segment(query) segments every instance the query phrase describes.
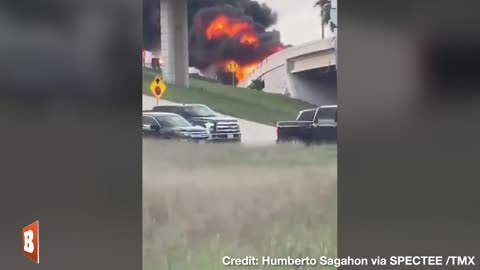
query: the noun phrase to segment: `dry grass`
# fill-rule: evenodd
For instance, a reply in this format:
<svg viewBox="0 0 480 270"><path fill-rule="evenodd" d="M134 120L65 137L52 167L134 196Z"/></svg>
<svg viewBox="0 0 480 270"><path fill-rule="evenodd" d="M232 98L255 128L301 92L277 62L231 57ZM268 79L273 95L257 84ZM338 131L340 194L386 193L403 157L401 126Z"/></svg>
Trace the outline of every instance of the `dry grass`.
<svg viewBox="0 0 480 270"><path fill-rule="evenodd" d="M239 145L212 145L166 144L145 140L144 145L144 269L224 269L220 259L225 255L239 257L248 255L255 256L271 255L276 257L336 255L336 149L326 148L308 148L290 145L279 145L263 148L250 148Z"/></svg>

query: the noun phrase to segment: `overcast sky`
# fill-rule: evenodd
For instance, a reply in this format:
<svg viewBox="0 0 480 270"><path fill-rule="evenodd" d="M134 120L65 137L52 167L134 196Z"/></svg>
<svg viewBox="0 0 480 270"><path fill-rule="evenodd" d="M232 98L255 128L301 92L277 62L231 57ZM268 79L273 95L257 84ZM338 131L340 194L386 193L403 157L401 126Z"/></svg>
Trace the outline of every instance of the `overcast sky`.
<svg viewBox="0 0 480 270"><path fill-rule="evenodd" d="M315 40L321 39L321 26L320 11L319 7L313 8L315 0L255 0L259 2L265 3L275 11L278 13L278 23L272 28L280 31L283 44L289 44L296 45ZM325 28L326 37L330 35L328 25Z"/></svg>

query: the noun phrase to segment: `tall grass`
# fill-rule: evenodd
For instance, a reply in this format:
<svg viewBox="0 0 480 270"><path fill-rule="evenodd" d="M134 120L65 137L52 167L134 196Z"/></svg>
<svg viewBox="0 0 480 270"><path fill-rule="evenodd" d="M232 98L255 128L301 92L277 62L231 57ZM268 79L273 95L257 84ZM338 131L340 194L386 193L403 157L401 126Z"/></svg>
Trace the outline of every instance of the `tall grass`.
<svg viewBox="0 0 480 270"><path fill-rule="evenodd" d="M303 257L336 256L336 149L325 147L306 148L298 145L278 145L261 148L250 148L239 145L212 145L168 144L144 140L144 269L193 269L197 270L232 269L253 269L249 267L224 267L221 260L223 256L240 257L246 256Z"/></svg>

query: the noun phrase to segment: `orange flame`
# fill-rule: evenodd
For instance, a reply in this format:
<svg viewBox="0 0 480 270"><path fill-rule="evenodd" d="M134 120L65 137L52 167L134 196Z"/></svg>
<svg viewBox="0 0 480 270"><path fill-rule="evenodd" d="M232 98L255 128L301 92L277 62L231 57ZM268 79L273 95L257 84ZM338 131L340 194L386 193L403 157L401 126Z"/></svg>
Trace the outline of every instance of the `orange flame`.
<svg viewBox="0 0 480 270"><path fill-rule="evenodd" d="M205 32L206 35L209 40L216 39L225 36L231 37L240 36L240 41L242 44L253 45L258 45L258 39L253 30L252 25L247 22L234 22L229 18L224 15L220 15L213 20L208 27Z"/></svg>
<svg viewBox="0 0 480 270"><path fill-rule="evenodd" d="M238 69L235 72L235 76L239 82L245 81L250 73L253 72L260 62L260 61L256 62L255 62L244 65L238 65ZM230 71L228 69L228 65L232 63L236 63L235 61L231 60L232 61L227 61L227 62L224 67L226 71Z"/></svg>
<svg viewBox="0 0 480 270"><path fill-rule="evenodd" d="M241 82L245 81L248 77L257 67L264 59L260 59L260 60L247 64L243 65L239 65L236 61L232 60L226 62L224 66L225 70L229 72L228 67L230 63L237 63L238 67L238 68L235 73L235 75L238 81ZM284 49L284 47L277 47L272 50L271 55Z"/></svg>
<svg viewBox="0 0 480 270"><path fill-rule="evenodd" d="M242 82L246 80L249 74L255 70L259 63L260 62L254 62L256 63L251 63L240 67L238 71L236 72L236 76L239 82Z"/></svg>
<svg viewBox="0 0 480 270"><path fill-rule="evenodd" d="M259 39L257 35L254 31L253 25L246 21L236 21L224 15L220 15L215 18L205 30L205 34L208 40L212 40L224 37L231 37L229 38L238 37L241 44L255 47L259 47ZM267 57L284 49L282 45L274 48L260 58L253 62L246 64L240 65L237 61L231 60L221 64L228 73L229 71L229 66L232 62L237 63L238 69L234 72L238 81L242 82L246 80L251 72L253 72L258 65Z"/></svg>
<svg viewBox="0 0 480 270"><path fill-rule="evenodd" d="M253 45L258 46L258 39L256 35L252 33L246 33L242 35L240 42L243 44L249 45Z"/></svg>

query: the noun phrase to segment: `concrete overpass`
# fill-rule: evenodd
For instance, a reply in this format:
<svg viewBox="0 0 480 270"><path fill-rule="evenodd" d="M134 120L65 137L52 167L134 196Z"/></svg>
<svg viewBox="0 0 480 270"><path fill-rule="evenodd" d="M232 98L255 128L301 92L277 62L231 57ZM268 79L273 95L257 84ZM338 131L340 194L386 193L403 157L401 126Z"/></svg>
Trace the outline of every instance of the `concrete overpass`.
<svg viewBox="0 0 480 270"><path fill-rule="evenodd" d="M282 94L318 105L336 104L336 90L337 86L336 79L336 69L335 42L333 38L328 38L288 48L273 55L262 61L259 65L249 76L247 80L239 84L240 87L248 87L253 80L261 78L265 83L265 92Z"/></svg>
<svg viewBox="0 0 480 270"><path fill-rule="evenodd" d="M239 87L247 87L253 79L261 78L266 82L264 91L268 92L288 95L295 98L319 105L336 103L336 59L335 55L336 39L329 38L289 48L275 54L265 59L249 77L245 82L241 83ZM187 10L187 0L159 0L161 5L160 21L161 25L161 53L163 61L162 72L163 78L166 82L182 86L189 87L188 33Z"/></svg>
<svg viewBox="0 0 480 270"><path fill-rule="evenodd" d="M163 59L162 74L163 78L166 82L182 86L189 87L189 74L188 70L189 66L188 53L188 33L187 10L187 0L160 0L161 12L160 16L161 32L161 54Z"/></svg>

